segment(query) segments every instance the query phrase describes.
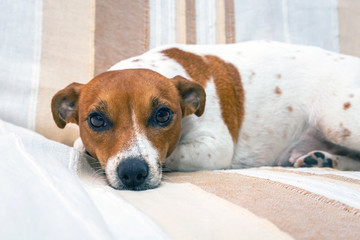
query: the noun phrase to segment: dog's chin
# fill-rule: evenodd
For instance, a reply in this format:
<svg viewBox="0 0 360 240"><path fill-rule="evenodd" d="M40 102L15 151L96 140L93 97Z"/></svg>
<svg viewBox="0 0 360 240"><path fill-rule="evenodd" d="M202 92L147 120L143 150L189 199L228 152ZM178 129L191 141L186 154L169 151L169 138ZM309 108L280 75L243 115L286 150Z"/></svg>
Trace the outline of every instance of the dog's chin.
<svg viewBox="0 0 360 240"><path fill-rule="evenodd" d="M117 190L125 190L138 191L142 191L147 190L154 189L160 186L162 177L162 174L160 170L160 174L156 174L156 176L154 176L154 174L149 175L148 179L142 184L134 187L130 187L123 185L120 179L116 179L116 181L110 182L109 178L106 178L109 185L111 187Z"/></svg>
<svg viewBox="0 0 360 240"><path fill-rule="evenodd" d="M112 187L117 190L122 190L139 191L143 191L157 188L160 184L160 182L156 185L142 184L142 185L130 188L130 187L123 186L123 185L115 187L110 185Z"/></svg>

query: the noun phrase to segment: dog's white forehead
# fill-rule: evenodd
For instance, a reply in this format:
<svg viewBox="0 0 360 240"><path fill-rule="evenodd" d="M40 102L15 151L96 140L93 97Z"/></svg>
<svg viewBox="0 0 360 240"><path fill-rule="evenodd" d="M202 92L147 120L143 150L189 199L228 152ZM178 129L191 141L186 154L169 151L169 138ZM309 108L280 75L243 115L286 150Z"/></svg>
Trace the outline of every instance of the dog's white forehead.
<svg viewBox="0 0 360 240"><path fill-rule="evenodd" d="M113 156L109 158L105 169L109 181L111 185L117 187L120 183L117 173L117 168L121 161L128 158L140 158L145 160L148 165L149 169L149 176L148 181L153 181L155 182L160 181L161 175L161 171L158 164L159 154L157 149L153 147L152 143L148 140L146 136L143 132L139 127L134 111L132 111L132 123L133 133L132 137L130 141L129 147L121 150ZM147 183L151 185L151 182Z"/></svg>

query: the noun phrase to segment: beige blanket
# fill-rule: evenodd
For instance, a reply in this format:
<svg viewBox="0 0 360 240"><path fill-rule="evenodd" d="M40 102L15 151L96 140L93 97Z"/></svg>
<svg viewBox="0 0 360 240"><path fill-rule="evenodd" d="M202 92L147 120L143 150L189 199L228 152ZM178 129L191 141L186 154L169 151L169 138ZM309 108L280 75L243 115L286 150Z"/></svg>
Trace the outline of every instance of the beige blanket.
<svg viewBox="0 0 360 240"><path fill-rule="evenodd" d="M345 172L327 169L264 168L218 171L207 171L188 173L165 173L160 188L140 192L116 190L107 185L104 176L89 166L88 162L74 149L47 139L33 132L7 123L0 120L0 149L2 162L0 166L0 239L40 239L207 239L360 239L360 172Z"/></svg>
<svg viewBox="0 0 360 240"><path fill-rule="evenodd" d="M100 188L112 193L114 196L123 198L152 219L169 236L173 239L315 239L359 239L360 233L360 172L345 172L327 169L262 168L252 169L217 171L204 171L188 173L175 172L164 174L164 181L159 188L142 192L124 191L118 191L106 186L103 177L97 175L88 168L83 166L79 170L81 178L85 182L85 187L89 192L93 188ZM96 199L100 196L95 193L91 196Z"/></svg>

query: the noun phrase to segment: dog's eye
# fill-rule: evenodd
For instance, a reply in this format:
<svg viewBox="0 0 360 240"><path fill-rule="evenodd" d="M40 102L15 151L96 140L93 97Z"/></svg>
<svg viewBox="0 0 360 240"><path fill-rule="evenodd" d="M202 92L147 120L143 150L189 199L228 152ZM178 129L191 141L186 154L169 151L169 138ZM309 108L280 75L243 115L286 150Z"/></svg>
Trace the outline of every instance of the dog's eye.
<svg viewBox="0 0 360 240"><path fill-rule="evenodd" d="M160 107L156 112L154 118L154 122L158 125L162 126L166 126L171 122L173 113L172 112L168 107Z"/></svg>
<svg viewBox="0 0 360 240"><path fill-rule="evenodd" d="M102 127L106 126L106 123L102 117L103 116L97 115L95 115L91 117L90 120L92 126L96 128Z"/></svg>
<svg viewBox="0 0 360 240"><path fill-rule="evenodd" d="M109 124L106 118L101 114L97 112L93 113L91 113L88 118L88 123L91 128L96 131L101 131L106 130L109 128Z"/></svg>

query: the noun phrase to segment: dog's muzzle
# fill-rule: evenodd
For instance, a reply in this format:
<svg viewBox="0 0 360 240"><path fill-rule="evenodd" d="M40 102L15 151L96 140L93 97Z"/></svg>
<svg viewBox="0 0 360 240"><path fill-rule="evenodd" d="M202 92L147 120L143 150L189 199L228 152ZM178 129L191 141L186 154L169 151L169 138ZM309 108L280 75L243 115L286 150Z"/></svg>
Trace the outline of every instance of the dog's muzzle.
<svg viewBox="0 0 360 240"><path fill-rule="evenodd" d="M127 189L134 189L144 183L149 174L149 168L147 164L143 159L139 158L128 158L126 159L122 160L117 169L117 173L119 178L123 184Z"/></svg>

